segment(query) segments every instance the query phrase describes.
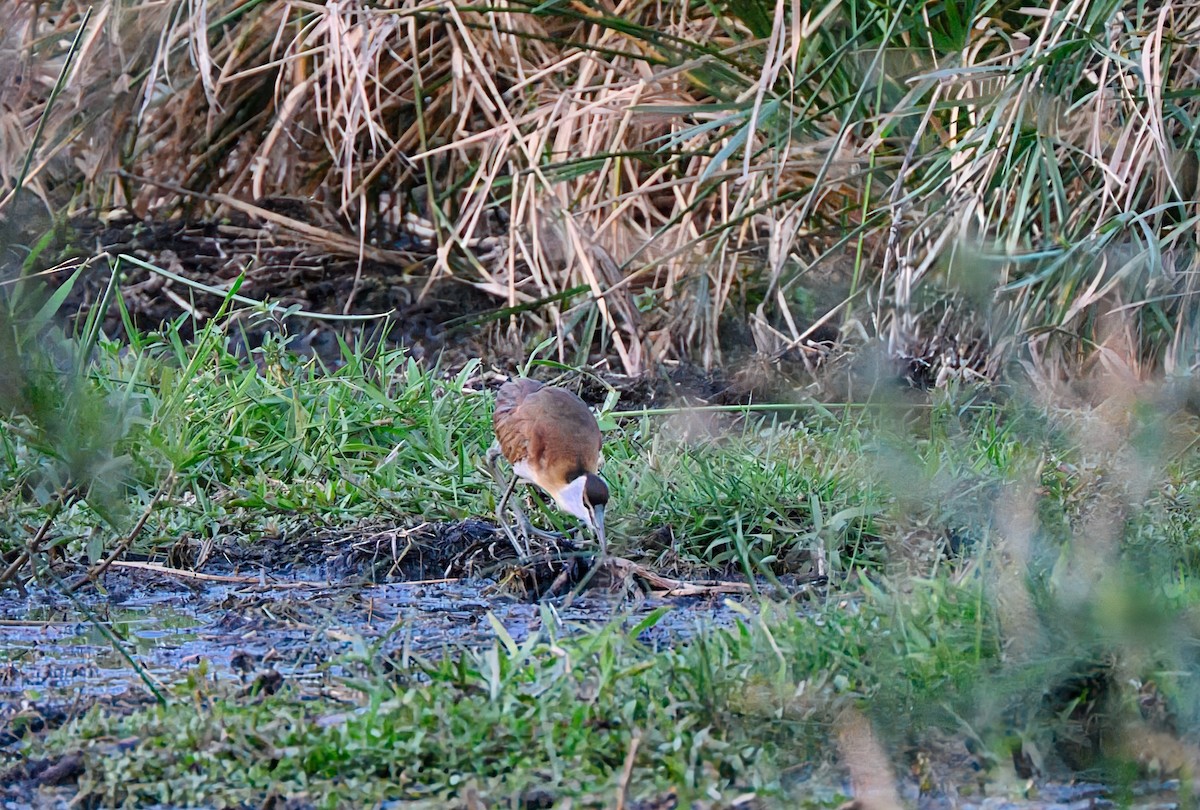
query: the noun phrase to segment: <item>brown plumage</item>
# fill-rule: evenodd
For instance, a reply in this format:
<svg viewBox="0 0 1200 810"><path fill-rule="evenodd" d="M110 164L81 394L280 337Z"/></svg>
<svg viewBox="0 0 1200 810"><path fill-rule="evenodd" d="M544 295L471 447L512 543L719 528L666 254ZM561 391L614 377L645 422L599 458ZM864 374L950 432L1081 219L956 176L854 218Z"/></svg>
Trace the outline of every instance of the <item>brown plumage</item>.
<svg viewBox="0 0 1200 810"><path fill-rule="evenodd" d="M548 493L560 508L584 521L596 531L604 553L605 543L603 517L608 498L607 484L597 475L601 459L602 435L596 420L587 406L577 395L564 389L552 387L531 379L520 378L504 384L497 394L493 424L500 453L512 464L516 476L535 484ZM489 454L489 462L498 480L502 480L494 463L495 451ZM497 509L501 512L512 489L510 484ZM531 530L518 507L517 512L527 533Z"/></svg>
<svg viewBox="0 0 1200 810"><path fill-rule="evenodd" d="M523 378L504 384L498 392L493 419L494 430L503 455L512 465L525 464L531 473L529 480L551 493L567 485L571 480L585 473L597 474L602 442L601 432L595 418L582 400L572 392L559 388L549 387L535 380Z"/></svg>

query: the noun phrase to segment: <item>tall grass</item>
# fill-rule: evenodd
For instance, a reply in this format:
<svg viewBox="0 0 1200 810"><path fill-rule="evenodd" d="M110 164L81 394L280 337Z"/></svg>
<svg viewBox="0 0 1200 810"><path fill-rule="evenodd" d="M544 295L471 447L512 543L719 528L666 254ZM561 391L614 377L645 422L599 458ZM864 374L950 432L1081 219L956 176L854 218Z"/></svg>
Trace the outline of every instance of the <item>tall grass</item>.
<svg viewBox="0 0 1200 810"><path fill-rule="evenodd" d="M671 356L719 363L723 318L747 318L754 349L770 357L800 349L822 321L885 342L893 357L925 365L928 382L995 373L1014 358L1073 368L1125 331L1117 355L1135 374L1192 369L1197 348L1192 278L1197 172L1194 138L1197 11L1193 7L1098 0L1041 8L993 2L957 4L746 2L726 6L652 3L573 7L516 2L490 7L351 2L320 6L217 0L186 4L98 4L89 21L63 97L50 106L51 92L85 4L20 0L0 10L5 70L23 81L7 85L0 176L11 187L25 153L35 154L27 185L52 206L130 206L140 217L256 210L251 202L275 196L313 197L331 216L322 227L274 216L284 231L342 253L386 249L400 232L419 237L424 279L452 276L494 295L499 306L529 306L522 329L552 328L563 340L561 360L594 345L634 373ZM45 138L31 151L36 122L45 118ZM953 328L935 328L948 312Z"/></svg>

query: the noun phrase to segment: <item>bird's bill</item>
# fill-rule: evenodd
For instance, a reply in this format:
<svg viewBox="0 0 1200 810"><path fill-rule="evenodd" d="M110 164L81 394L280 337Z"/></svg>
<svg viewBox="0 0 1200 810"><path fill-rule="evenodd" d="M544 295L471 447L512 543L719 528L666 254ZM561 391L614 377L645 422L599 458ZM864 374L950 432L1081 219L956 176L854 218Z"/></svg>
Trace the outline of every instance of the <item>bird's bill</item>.
<svg viewBox="0 0 1200 810"><path fill-rule="evenodd" d="M598 505L592 508L592 521L600 546L602 554L606 554L607 549L604 519L605 513L605 507L602 505Z"/></svg>

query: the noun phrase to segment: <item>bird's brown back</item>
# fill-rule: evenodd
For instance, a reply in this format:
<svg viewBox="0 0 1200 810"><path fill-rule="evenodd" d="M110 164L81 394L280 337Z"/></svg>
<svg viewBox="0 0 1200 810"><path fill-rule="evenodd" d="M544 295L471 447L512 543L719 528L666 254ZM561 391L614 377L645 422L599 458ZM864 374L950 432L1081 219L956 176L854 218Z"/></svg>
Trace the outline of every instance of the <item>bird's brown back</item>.
<svg viewBox="0 0 1200 810"><path fill-rule="evenodd" d="M582 400L573 393L561 388L549 387L535 380L520 378L504 384L498 391L493 420L494 429L502 452L510 463L526 462L537 475L539 485L550 488L561 487L573 478L585 472L597 473L602 441L601 432L595 418Z"/></svg>

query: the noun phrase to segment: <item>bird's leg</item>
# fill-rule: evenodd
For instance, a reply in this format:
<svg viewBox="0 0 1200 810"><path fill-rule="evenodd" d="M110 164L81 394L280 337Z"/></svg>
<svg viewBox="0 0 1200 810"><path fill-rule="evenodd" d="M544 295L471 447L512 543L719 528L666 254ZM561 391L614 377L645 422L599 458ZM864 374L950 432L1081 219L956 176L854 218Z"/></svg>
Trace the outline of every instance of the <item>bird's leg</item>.
<svg viewBox="0 0 1200 810"><path fill-rule="evenodd" d="M598 556L593 560L592 564L582 578L565 597L562 607L564 610L570 607L574 600L582 594L598 571L608 566L608 555L606 534L602 527L595 531L600 547Z"/></svg>
<svg viewBox="0 0 1200 810"><path fill-rule="evenodd" d="M507 480L500 469L499 459L502 454L498 447L494 445L486 453L486 462L493 477L503 490L503 495L497 505L497 521L509 533L510 539L516 549L516 541L506 521L505 512L517 484L517 479L514 475L511 481ZM563 534L537 529L525 514L516 498L511 501L511 507L526 541L525 557L531 556L528 546L528 538L533 537L549 541L555 541L563 538Z"/></svg>
<svg viewBox="0 0 1200 810"><path fill-rule="evenodd" d="M512 504L512 509L515 514L523 532L526 537L535 537L547 541L555 541L563 539L564 535L558 532L548 531L535 527L525 514L525 513L515 498Z"/></svg>
<svg viewBox="0 0 1200 810"><path fill-rule="evenodd" d="M511 481L507 481L500 470L498 461L501 453L498 447L492 446L486 453L486 462L491 474L501 488L503 495L497 504L496 513L497 521L508 537L519 559L526 559L531 556L527 540L524 549L518 543L516 535L508 524L505 514L505 508L516 484L515 475ZM523 529L530 523L518 507L514 503L514 508ZM529 536L526 530L525 537Z"/></svg>
<svg viewBox="0 0 1200 810"><path fill-rule="evenodd" d="M547 541L557 541L565 539L568 535L560 532L544 530L534 527L532 523L526 518L518 506L514 507L523 523L523 528L530 536L534 536ZM542 498L543 493L535 487L533 496L544 509L546 501Z"/></svg>

